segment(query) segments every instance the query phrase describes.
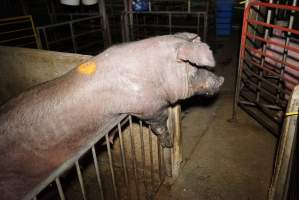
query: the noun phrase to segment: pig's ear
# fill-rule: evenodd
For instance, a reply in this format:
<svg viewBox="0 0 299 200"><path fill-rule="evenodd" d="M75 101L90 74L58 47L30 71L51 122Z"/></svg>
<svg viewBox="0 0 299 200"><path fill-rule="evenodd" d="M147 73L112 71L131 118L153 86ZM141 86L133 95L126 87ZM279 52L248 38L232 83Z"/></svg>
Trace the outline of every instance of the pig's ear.
<svg viewBox="0 0 299 200"><path fill-rule="evenodd" d="M212 52L209 47L206 43L192 42L182 43L178 48L177 55L177 59L183 61L192 63L198 66L203 66L214 67L215 65L215 61Z"/></svg>

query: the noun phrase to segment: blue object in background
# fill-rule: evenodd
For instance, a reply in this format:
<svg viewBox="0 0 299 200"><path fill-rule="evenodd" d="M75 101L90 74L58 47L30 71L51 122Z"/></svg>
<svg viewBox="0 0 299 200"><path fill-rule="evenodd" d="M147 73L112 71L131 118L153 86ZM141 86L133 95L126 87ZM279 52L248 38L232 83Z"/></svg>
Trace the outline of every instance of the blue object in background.
<svg viewBox="0 0 299 200"><path fill-rule="evenodd" d="M216 0L216 35L219 36L229 36L231 33L232 23L233 5L234 0Z"/></svg>
<svg viewBox="0 0 299 200"><path fill-rule="evenodd" d="M134 11L148 11L149 9L149 5L148 0L133 0L132 3L133 12Z"/></svg>

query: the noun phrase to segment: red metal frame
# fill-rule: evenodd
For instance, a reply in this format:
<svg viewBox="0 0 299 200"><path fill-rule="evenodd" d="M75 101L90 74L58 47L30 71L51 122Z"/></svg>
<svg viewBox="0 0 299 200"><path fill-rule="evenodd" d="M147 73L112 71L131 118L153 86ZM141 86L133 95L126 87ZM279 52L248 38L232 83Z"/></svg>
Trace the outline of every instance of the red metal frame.
<svg viewBox="0 0 299 200"><path fill-rule="evenodd" d="M287 59L286 52L283 56L286 58L280 60L266 52L267 51L248 46L246 41L249 39L253 41L257 41L262 42L263 45L273 45L281 48L285 51L291 51L299 54L299 48L297 47L291 46L287 43L280 43L272 40L268 35L263 38L263 37L249 33L248 25L257 25L260 27L274 29L294 34L299 36L299 30L297 30L269 23L266 23L266 21L258 21L258 19L250 19L250 15L253 8L270 8L282 10L287 10L295 12L299 12L299 7L297 6L268 3L256 1L251 1L244 9L241 39L241 44L239 54L239 64L238 68L236 81L235 96L233 108L233 119L236 119L237 109L240 97L241 84L244 67L244 61L248 51L252 53L257 56L263 57L263 61L266 58L284 67L278 69L272 67L264 61L260 64L256 62L252 59L249 62L249 64L262 71L266 72L271 75L275 75L283 79L286 83L295 84L299 83L299 79L294 81L292 78L282 75L285 67L299 72L299 66L287 62L286 57ZM278 91L282 91L284 95L289 95L291 92L289 88L283 88L276 86L272 87ZM262 103L258 104L257 102L247 102L248 105L256 106L258 110L264 108L261 108ZM259 79L258 75L256 73L254 76ZM269 105L269 107L273 107L276 105ZM265 82L269 84L267 79ZM290 38L288 35L288 40ZM256 89L261 90L261 88Z"/></svg>

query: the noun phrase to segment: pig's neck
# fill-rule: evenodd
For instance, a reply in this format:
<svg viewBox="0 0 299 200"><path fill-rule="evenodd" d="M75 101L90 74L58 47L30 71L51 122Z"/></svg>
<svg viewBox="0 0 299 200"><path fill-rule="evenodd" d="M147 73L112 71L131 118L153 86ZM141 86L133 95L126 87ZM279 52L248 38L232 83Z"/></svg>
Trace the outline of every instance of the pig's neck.
<svg viewBox="0 0 299 200"><path fill-rule="evenodd" d="M178 66L169 66L166 71L166 74L165 72L161 73L163 77L160 79L164 80L164 82L162 81L164 88L165 93L167 93L166 99L172 104L176 103L179 100L185 99L189 97L190 96L188 90L188 71L189 67L184 63L179 63Z"/></svg>

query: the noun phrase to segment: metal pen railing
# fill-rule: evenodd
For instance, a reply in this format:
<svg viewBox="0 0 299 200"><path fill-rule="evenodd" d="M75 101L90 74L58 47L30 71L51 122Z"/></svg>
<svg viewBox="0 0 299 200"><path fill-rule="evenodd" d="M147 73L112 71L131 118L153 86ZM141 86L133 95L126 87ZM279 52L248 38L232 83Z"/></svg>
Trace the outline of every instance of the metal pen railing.
<svg viewBox="0 0 299 200"><path fill-rule="evenodd" d="M204 11L198 12L171 11L161 11L141 12L130 11L122 13L123 35L124 41L129 41L146 38L152 36L160 35L165 34L172 34L176 32L185 32L187 31L196 33L201 36L202 40L206 41L207 37L208 19L208 13Z"/></svg>
<svg viewBox="0 0 299 200"><path fill-rule="evenodd" d="M28 15L29 16L24 16L8 18L0 19L0 45L7 46L29 47L32 48L40 48L40 45L36 30L32 19L32 16Z"/></svg>
<svg viewBox="0 0 299 200"><path fill-rule="evenodd" d="M239 105L263 125L273 133L279 135L282 122L287 103L294 86L299 83L299 71L298 58L299 52L298 43L299 30L294 29L294 14L299 11L296 0L293 0L290 5L277 4L272 1L267 3L256 1L249 3L244 11L242 35L241 39L239 63L236 81L236 88L233 112L233 118L236 118L237 110L237 106ZM277 14L280 10L287 14L283 19L287 22L287 26L283 26L277 23L279 19Z"/></svg>
<svg viewBox="0 0 299 200"><path fill-rule="evenodd" d="M163 149L160 145L158 138L152 132L148 125L144 125L142 121L127 115L122 115L101 129L94 140L84 147L73 157L65 162L48 176L48 178L41 182L30 192L24 198L25 200L34 199L45 199L49 198L54 199L116 199L152 199L167 176L166 170L171 171L173 169L167 169L166 162L177 163L173 167L175 172L178 168L177 164L181 162L181 155L175 154L168 156L167 151L174 153L172 149ZM169 131L173 134L174 144L178 144L176 140L177 134L172 132L177 130L179 121L173 122L172 119L179 119L178 114L178 107L170 110L169 121L171 126ZM118 136L111 145L111 137L117 136ZM73 178L66 178L69 176Z"/></svg>
<svg viewBox="0 0 299 200"><path fill-rule="evenodd" d="M66 21L44 26L37 27L37 28L42 45L42 48L48 50L53 50L65 52L69 52L95 55L102 51L110 45L107 41L108 36L106 31L103 27L102 17L98 15L96 16L92 16L76 19L72 19L73 15L70 15L71 20Z"/></svg>

